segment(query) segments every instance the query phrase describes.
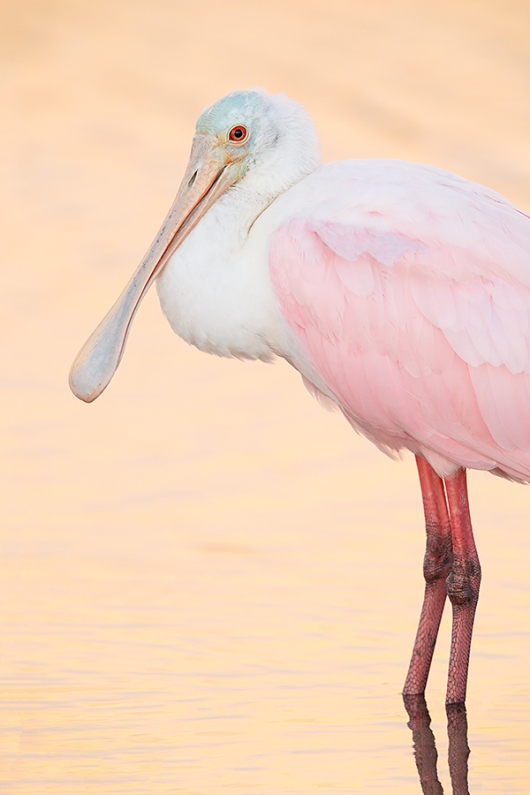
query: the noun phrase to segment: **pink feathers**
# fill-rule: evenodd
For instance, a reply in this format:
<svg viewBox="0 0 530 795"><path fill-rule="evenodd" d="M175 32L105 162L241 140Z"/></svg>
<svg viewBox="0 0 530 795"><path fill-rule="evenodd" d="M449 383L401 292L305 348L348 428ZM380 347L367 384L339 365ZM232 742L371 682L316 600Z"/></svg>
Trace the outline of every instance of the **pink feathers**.
<svg viewBox="0 0 530 795"><path fill-rule="evenodd" d="M353 425L382 447L398 450L403 447L424 455L444 477L458 466L494 470L519 480L530 480L530 218L491 191L435 169L390 161L354 161L324 166L289 192L299 209L278 228L270 243L270 270L282 313L301 343L314 368ZM299 191L324 200L304 203Z"/></svg>

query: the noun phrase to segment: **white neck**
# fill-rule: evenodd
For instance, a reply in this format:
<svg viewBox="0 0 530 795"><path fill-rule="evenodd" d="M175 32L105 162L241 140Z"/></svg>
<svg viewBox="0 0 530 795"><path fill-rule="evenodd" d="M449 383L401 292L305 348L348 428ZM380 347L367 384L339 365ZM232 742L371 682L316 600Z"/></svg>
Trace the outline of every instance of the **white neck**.
<svg viewBox="0 0 530 795"><path fill-rule="evenodd" d="M244 178L219 198L171 258L157 281L157 289L162 308L174 331L186 341L204 351L223 356L269 360L276 354L286 355L289 347L285 337L286 331L271 284L268 265L269 239L274 230L266 221L267 215L274 217L273 205L275 199L316 168L320 161L316 143L312 139L309 145L305 136L305 151L296 139L288 138L262 155L259 163L254 163Z"/></svg>
<svg viewBox="0 0 530 795"><path fill-rule="evenodd" d="M267 257L268 241L262 240L253 223L264 208L254 192L242 188L227 191L206 214L171 258L157 281L157 290L162 308L173 330L187 342L206 352L242 358L270 360L274 354L282 352L283 326L270 280Z"/></svg>

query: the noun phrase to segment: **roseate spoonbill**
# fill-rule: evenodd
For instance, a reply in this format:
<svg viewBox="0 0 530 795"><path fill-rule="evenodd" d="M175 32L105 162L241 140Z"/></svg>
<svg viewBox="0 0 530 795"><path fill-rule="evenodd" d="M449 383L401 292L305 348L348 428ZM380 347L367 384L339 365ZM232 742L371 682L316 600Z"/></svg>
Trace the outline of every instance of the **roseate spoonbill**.
<svg viewBox="0 0 530 795"><path fill-rule="evenodd" d="M134 314L155 278L162 308L176 334L206 352L249 359L283 357L299 371L314 396L337 405L351 425L390 456L406 448L416 456L426 520L425 597L404 692L409 695L424 692L446 595L452 603L453 621L447 695L447 704L465 701L471 638L481 576L468 507L466 468L482 469L520 482L530 481L530 217L492 190L430 166L390 160L354 160L321 165L315 129L302 108L291 99L259 90L233 92L204 110L198 121L188 166L172 208L145 258L120 297L78 355L69 377L73 393L90 403L105 389L120 361Z"/></svg>

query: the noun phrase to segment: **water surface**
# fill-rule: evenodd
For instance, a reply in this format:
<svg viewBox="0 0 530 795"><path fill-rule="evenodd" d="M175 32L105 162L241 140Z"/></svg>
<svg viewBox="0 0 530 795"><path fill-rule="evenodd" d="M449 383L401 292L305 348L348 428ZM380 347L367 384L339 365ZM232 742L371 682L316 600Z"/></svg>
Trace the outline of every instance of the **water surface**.
<svg viewBox="0 0 530 795"><path fill-rule="evenodd" d="M321 130L325 157L390 156L430 162L489 184L530 210L528 9L498 2L312 2L225 2L22 2L2 6L3 85L11 117L2 128L2 369L2 508L0 781L7 794L215 793L412 793L421 791L401 695L422 595L423 532L420 500L413 461L391 462L310 398L289 366L215 360L191 350L173 336L150 295L135 324L126 357L108 392L90 407L69 394L65 380L72 357L136 267L173 198L188 154L195 119L202 107L233 88L260 84L303 100ZM473 650L468 705L471 793L528 793L530 786L529 490L474 472L469 485L484 576ZM427 694L444 790L450 793L444 696L450 627L446 616Z"/></svg>

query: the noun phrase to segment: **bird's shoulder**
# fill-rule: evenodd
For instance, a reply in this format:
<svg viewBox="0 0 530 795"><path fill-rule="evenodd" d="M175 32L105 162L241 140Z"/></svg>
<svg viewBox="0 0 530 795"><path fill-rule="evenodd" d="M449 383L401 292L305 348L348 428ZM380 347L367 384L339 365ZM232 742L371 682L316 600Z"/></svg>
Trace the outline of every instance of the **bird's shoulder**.
<svg viewBox="0 0 530 795"><path fill-rule="evenodd" d="M269 261L272 279L284 313L298 328L313 326L350 349L372 351L376 347L402 359L409 341L423 348L432 328L442 335L451 350L470 366L505 364L511 372L530 372L530 218L496 192L439 169L398 161L341 161L321 167L291 190L282 219L271 238Z"/></svg>
<svg viewBox="0 0 530 795"><path fill-rule="evenodd" d="M430 166L406 161L378 159L358 159L324 164L286 193L282 224L305 219L308 229L312 229L348 259L355 259L360 249L373 254L378 245L382 264L393 264L385 261L385 252L412 248L431 253L430 266L436 272L438 262L441 268L437 275L459 278L465 275L461 267L451 268L452 257L460 261L468 255L467 269L474 262L476 267L518 279L530 287L530 217L496 191L447 171Z"/></svg>

